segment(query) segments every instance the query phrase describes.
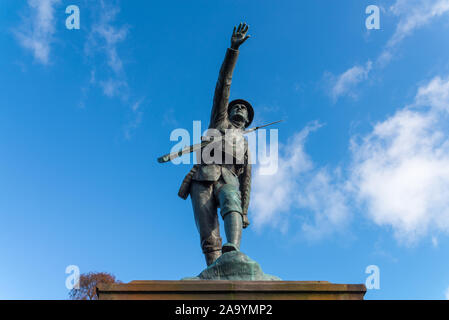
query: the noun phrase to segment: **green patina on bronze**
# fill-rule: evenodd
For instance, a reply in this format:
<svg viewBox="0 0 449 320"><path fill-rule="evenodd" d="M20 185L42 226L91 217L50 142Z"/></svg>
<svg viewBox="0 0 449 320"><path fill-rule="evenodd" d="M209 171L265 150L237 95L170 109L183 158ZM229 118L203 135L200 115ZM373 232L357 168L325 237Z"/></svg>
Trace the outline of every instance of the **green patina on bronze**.
<svg viewBox="0 0 449 320"><path fill-rule="evenodd" d="M231 46L226 51L225 57L221 67L215 89L212 106L209 129L213 129L220 135L217 144L225 146L212 154L225 156L225 163L214 160L210 162L203 159L203 151L209 151L208 147L216 145L205 141L199 144L199 163L193 167L184 179L178 194L181 198L186 199L190 194L196 226L200 236L200 244L208 266L218 259L225 250L238 250L241 242L242 230L250 225L247 214L249 205L251 182L251 167L248 143L243 136L254 118L254 109L248 101L241 99L237 99L229 102L230 90L233 74L237 61L240 46L250 37L247 33L249 26L241 22L233 31L231 38ZM217 211L219 207L224 221L227 244L222 247ZM174 154L176 156L193 151L193 146ZM162 164L171 158L172 153L158 159ZM226 153L227 150L232 150L231 154ZM212 141L215 136L208 136Z"/></svg>
<svg viewBox="0 0 449 320"><path fill-rule="evenodd" d="M280 281L281 279L275 276L264 273L259 264L240 251L229 251L231 252L224 253L213 263L209 266L196 277L184 278L181 280L221 280L254 281Z"/></svg>

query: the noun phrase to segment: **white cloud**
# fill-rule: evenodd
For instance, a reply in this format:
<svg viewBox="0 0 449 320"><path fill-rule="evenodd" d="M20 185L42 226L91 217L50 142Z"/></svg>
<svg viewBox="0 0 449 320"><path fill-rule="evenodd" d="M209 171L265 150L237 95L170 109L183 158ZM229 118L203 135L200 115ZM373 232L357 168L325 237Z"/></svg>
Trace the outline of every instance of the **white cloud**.
<svg viewBox="0 0 449 320"><path fill-rule="evenodd" d="M103 81L99 81L99 84L103 91L103 92L106 96L111 98L115 96L120 96L125 97L125 89L127 89L128 85L126 81L119 79L114 78L110 78L107 80Z"/></svg>
<svg viewBox="0 0 449 320"><path fill-rule="evenodd" d="M357 65L349 69L334 79L331 91L331 96L335 102L339 97L347 95L355 98L356 96L353 90L356 85L362 81L367 79L369 73L372 67L371 61L368 61L365 66L361 66Z"/></svg>
<svg viewBox="0 0 449 320"><path fill-rule="evenodd" d="M449 81L437 77L419 89L413 104L402 109L386 120L376 125L371 133L366 136L358 143L354 142L352 147L354 159L351 181L357 199L366 206L368 217L379 225L390 226L399 240L408 243L414 243L429 232L449 232L449 134L447 127L449 104L447 90Z"/></svg>
<svg viewBox="0 0 449 320"><path fill-rule="evenodd" d="M387 43L383 51L377 61L384 65L390 61L394 54L395 49L404 39L412 34L415 30L424 26L433 21L433 19L437 18L449 12L449 0L397 0L395 4L389 9L392 13L399 17L399 20L394 33Z"/></svg>
<svg viewBox="0 0 449 320"><path fill-rule="evenodd" d="M448 300L449 300L449 287L448 287L445 292L445 299Z"/></svg>
<svg viewBox="0 0 449 320"><path fill-rule="evenodd" d="M310 239L319 239L336 231L343 230L348 224L350 216L350 211L347 204L347 198L344 184L340 183L336 179L339 175L334 172L328 172L329 171L323 168L314 173L309 181L304 181L305 185L304 189L297 195L297 204L300 209L310 210L312 213L312 218L302 224L302 230L305 236Z"/></svg>
<svg viewBox="0 0 449 320"><path fill-rule="evenodd" d="M131 106L131 110L134 112L139 112L139 110L141 106L142 102L143 104L144 99L143 98L137 101Z"/></svg>
<svg viewBox="0 0 449 320"><path fill-rule="evenodd" d="M400 19L396 27L395 33L393 35L389 40L387 46L390 47L396 45L406 37L410 35L414 30L425 25L430 22L433 18L441 16L449 11L449 0L424 0L412 1L398 0L390 9L394 14L400 17Z"/></svg>
<svg viewBox="0 0 449 320"><path fill-rule="evenodd" d="M124 135L126 139L130 139L133 133L140 125L143 119L143 112L141 106L145 98L136 99L131 92L128 82L124 63L122 58L119 53L119 46L125 42L129 33L129 25L116 25L116 18L120 11L120 6L102 0L98 3L100 7L93 11L98 14L94 18L95 22L92 26L86 42L84 49L86 56L96 62L95 67L91 71L89 85L93 86L97 85L101 88L104 95L110 98L116 97L129 106L131 118L124 127ZM131 104L132 99L136 100Z"/></svg>
<svg viewBox="0 0 449 320"><path fill-rule="evenodd" d="M377 66L382 67L389 63L394 56L397 47L405 38L413 34L414 31L430 23L435 19L449 12L449 0L398 0L390 7L390 11L399 18L395 31L388 41L376 60ZM354 90L359 83L367 79L369 74L372 69L372 64L369 60L365 66L354 66L337 76L333 76L330 94L334 102L339 98L344 96L355 97Z"/></svg>
<svg viewBox="0 0 449 320"><path fill-rule="evenodd" d="M432 111L437 112L449 113L449 81L445 80L440 77L436 77L426 85L419 88L415 101L415 106L420 107L425 107L427 106L432 108Z"/></svg>
<svg viewBox="0 0 449 320"><path fill-rule="evenodd" d="M304 144L307 137L310 132L318 128L318 124L314 124L305 128L300 132L296 134L287 146L281 146L284 156L279 156L278 171L273 175L268 175L262 174L262 168L258 166L253 175L251 209L254 224L256 228L266 224L271 224L278 225L281 221L281 214L288 212L292 205L297 188L298 183L297 179L300 178L302 173L310 170L313 166L311 161L304 150Z"/></svg>
<svg viewBox="0 0 449 320"><path fill-rule="evenodd" d="M109 97L118 96L125 100L127 99L127 91L128 85L122 59L118 53L118 48L119 44L125 41L127 37L129 29L127 25L119 26L115 26L114 22L118 13L120 12L120 8L116 5L106 4L102 1L100 1L101 8L97 11L99 15L94 18L97 22L93 24L85 45L85 52L88 57L95 58L97 53L102 59L106 58L106 63L103 69L97 66L95 70L95 80L101 87L105 95Z"/></svg>
<svg viewBox="0 0 449 320"><path fill-rule="evenodd" d="M60 0L28 0L27 12L23 16L23 21L21 25L14 33L21 46L29 50L31 50L36 60L43 64L48 64L50 59L51 45L54 40L55 26L56 23L54 15L55 6L60 3Z"/></svg>
<svg viewBox="0 0 449 320"><path fill-rule="evenodd" d="M260 174L264 170L260 166L254 171L251 204L251 216L253 225L258 229L265 225L280 228L284 233L288 228L292 212L300 212L297 216L301 222L302 234L309 239L317 239L341 229L346 223L349 213L344 195L340 189L340 185L335 183L336 174L330 173L324 168L315 168L314 164L304 149L305 142L310 132L317 130L321 125L315 121L295 135L287 145L281 147L277 172L273 175Z"/></svg>
<svg viewBox="0 0 449 320"><path fill-rule="evenodd" d="M125 134L125 138L129 140L132 136L133 132L139 127L143 119L143 112L141 106L144 101L144 98L141 98L141 99L135 102L131 107L131 108L133 119L130 121L128 123L125 127L124 134Z"/></svg>
<svg viewBox="0 0 449 320"><path fill-rule="evenodd" d="M434 236L432 236L431 239L432 244L434 247L438 247L438 238Z"/></svg>
<svg viewBox="0 0 449 320"><path fill-rule="evenodd" d="M116 16L120 11L118 7L106 6L103 5L98 23L93 26L90 37L95 43L98 46L103 50L107 58L107 63L114 72L118 74L123 71L123 63L117 52L117 45L125 40L128 34L128 26L115 27L113 24Z"/></svg>
<svg viewBox="0 0 449 320"><path fill-rule="evenodd" d="M319 128L319 124L313 123L295 135L287 145L281 146L277 174L270 176L260 175L261 167L255 170L253 181L253 192L251 207L251 215L256 228L269 225L285 231L294 220L299 220L301 232L309 239L318 239L331 233L345 230L351 220L353 210L361 211L366 219L378 225L391 229L399 242L411 245L428 235L434 245L438 245L437 236L442 233L449 233L449 129L447 125L449 118L449 79L435 78L418 88L414 101L383 121L376 124L371 132L361 137L351 139L351 150L352 160L343 173L338 169L332 170L327 167L317 167L305 151L304 146L309 133Z"/></svg>

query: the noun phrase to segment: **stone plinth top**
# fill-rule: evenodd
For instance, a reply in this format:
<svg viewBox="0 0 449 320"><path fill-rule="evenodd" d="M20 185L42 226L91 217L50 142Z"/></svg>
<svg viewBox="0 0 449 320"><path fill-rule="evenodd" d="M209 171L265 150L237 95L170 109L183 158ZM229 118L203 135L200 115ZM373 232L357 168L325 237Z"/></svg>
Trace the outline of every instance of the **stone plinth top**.
<svg viewBox="0 0 449 320"><path fill-rule="evenodd" d="M105 284L97 286L97 292L100 300L106 300L362 300L366 292L366 287L362 284L336 284L325 281L241 281L219 280L195 280L161 281L157 280L143 281L139 280L124 284Z"/></svg>

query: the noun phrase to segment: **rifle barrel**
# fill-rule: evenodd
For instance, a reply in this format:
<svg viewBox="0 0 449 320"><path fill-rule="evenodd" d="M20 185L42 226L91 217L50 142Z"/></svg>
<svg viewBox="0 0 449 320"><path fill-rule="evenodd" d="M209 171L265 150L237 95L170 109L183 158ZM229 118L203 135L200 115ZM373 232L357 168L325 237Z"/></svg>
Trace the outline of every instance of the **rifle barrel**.
<svg viewBox="0 0 449 320"><path fill-rule="evenodd" d="M218 137L216 138L218 139L213 139L209 141L203 141L200 143L195 144L184 148L179 151L170 153L162 156L156 160L160 163L165 163L170 161L185 154L193 152L198 150L204 147L210 143L215 143L221 140L222 136ZM257 130L261 128L265 127L278 123L282 122L285 120L280 120L271 123L256 127L247 130L242 133L246 134Z"/></svg>

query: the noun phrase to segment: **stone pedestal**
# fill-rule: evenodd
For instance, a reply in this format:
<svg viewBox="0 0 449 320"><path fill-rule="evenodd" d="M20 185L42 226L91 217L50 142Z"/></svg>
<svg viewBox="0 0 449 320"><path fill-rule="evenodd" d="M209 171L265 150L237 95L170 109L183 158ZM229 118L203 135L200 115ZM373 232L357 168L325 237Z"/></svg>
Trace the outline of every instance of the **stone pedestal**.
<svg viewBox="0 0 449 320"><path fill-rule="evenodd" d="M179 281L134 281L124 284L107 284L97 286L97 292L100 300L362 300L366 292L366 287L362 284L335 284L324 281L245 281L223 280L181 280Z"/></svg>

